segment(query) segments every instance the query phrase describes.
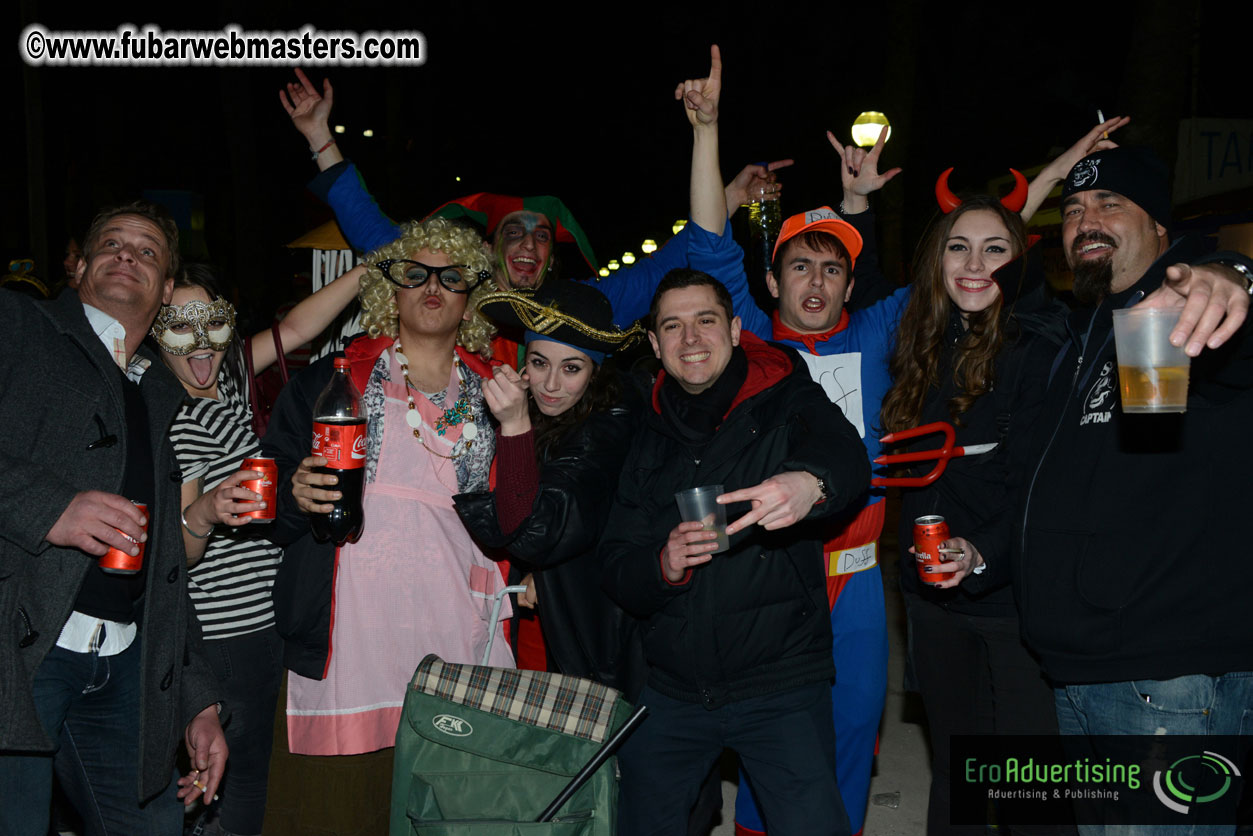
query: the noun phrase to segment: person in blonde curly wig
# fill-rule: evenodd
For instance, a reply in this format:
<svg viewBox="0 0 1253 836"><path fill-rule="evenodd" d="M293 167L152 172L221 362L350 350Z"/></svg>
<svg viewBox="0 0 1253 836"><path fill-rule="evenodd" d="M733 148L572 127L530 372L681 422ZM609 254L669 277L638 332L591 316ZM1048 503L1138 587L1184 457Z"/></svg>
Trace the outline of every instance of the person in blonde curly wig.
<svg viewBox="0 0 1253 836"><path fill-rule="evenodd" d="M410 254L423 249L447 254L453 263L465 265L467 273L475 276L490 272L492 265L481 238L467 227L442 218L432 218L422 222L411 222L403 226L401 236L367 256L367 274L361 281L359 297L363 310L361 323L371 337L386 336L396 338L398 330L397 287L377 265L383 261L408 259ZM469 351L490 357L491 341L496 329L478 312L475 299L495 288L489 283L479 281L469 299L468 316L458 328L457 344Z"/></svg>
<svg viewBox="0 0 1253 836"><path fill-rule="evenodd" d="M340 470L329 470L327 459L310 455L316 399L335 372L328 356L291 380L276 404L263 448L279 467L278 515L270 534L286 547L274 594L276 626L285 641L284 661L290 672L287 691L289 752L305 755L370 755L361 766L377 778L366 782L376 792L359 809L387 809L391 757L405 688L418 662L430 652L452 662L479 662L488 644L490 600L505 585L501 572L472 539L454 511L453 495L487 490L496 437L482 391L493 328L468 305L477 287L493 288L488 257L477 234L446 219L406 224L399 239L370 254L359 292L367 332L346 345L347 372L359 390L366 421L364 436L354 435L352 452L366 454L340 460ZM361 489L364 526L357 541L315 542L309 519L329 513L342 493ZM507 641L491 642L490 665L513 668L514 657ZM335 807L334 793L315 791L311 794Z"/></svg>

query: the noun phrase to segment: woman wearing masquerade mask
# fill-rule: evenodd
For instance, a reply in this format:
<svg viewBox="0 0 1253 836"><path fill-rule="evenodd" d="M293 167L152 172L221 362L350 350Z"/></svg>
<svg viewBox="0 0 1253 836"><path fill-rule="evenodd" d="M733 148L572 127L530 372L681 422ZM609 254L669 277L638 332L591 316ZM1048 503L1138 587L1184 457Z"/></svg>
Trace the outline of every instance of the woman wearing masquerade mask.
<svg viewBox="0 0 1253 836"><path fill-rule="evenodd" d="M884 431L897 432L940 420L954 423L957 446L997 442L995 451L952 459L941 477L925 487L903 489L899 527L900 581L910 624L910 664L927 713L932 750L932 778L928 814L928 834L984 833L985 826L950 826L950 735L1057 734L1053 693L1034 658L1022 644L1009 575L1009 545L990 533L1002 517L1012 514L1017 498L1012 487L1023 483L1005 449L1010 435L1031 424L1047 383L1023 371L1042 366L1026 359L1033 352L1055 353L1055 343L1034 333L1034 317L1020 314L1028 284L1039 284L1041 269L1028 270L1022 259L1028 246L1024 218L1038 206L1056 178L1092 150L1114 146L1101 135L1127 122L1116 118L1098 126L1042 172L1028 199L1025 179L1015 171L1019 187L1002 201L984 194L960 200L948 189L949 170L940 176L935 189L942 212L919 245L914 262L914 290L902 316L890 369L894 383L884 399L881 414ZM935 514L945 517L953 536L943 544L952 560L926 570L929 574L948 573L945 580L920 582L912 543L915 518ZM1018 826L1008 823L1013 833L1073 833L1073 826ZM930 435L904 447L909 450L934 449L940 436ZM922 476L933 464L928 461L910 475Z"/></svg>
<svg viewBox="0 0 1253 836"><path fill-rule="evenodd" d="M288 739L292 753L308 755L354 755L377 752L351 768L374 777L360 781L356 809L386 812L390 786L390 762L405 689L418 662L430 652L452 662L478 662L487 644L492 597L505 585L499 567L474 544L453 510L453 494L486 489L496 440L484 405L480 375L491 376L483 355L490 350L492 327L467 304L490 265L478 235L443 218L405 225L401 238L370 254L359 294L368 335L358 337L343 351L367 415L363 531L358 541L338 547L313 541L309 516L329 512L338 494L335 477L314 471L326 461L309 455L314 402L333 372L332 358L325 358L294 377L278 398L262 447L279 465L278 515L272 536L285 547L273 597L288 676ZM293 826L334 830L332 817L345 799L309 791L306 777ZM490 662L497 667L514 666L508 643L498 638L492 645Z"/></svg>
<svg viewBox="0 0 1253 836"><path fill-rule="evenodd" d="M205 833L259 834L264 814L272 736L270 730L280 678L279 649L270 594L281 552L266 539L264 530L243 527L251 519L240 515L263 506L257 495L239 484L260 474L238 470L244 458L260 455L260 444L252 430L242 341L237 333L234 307L225 299L212 272L204 265L190 264L176 281L171 303L161 309L150 333L162 350L161 357L183 385L189 395L170 431L183 478L183 533L189 561L189 591L206 640L206 651L226 694L233 714L226 733L231 756L219 803L209 808L214 819L205 823ZM286 345L302 344L321 331L353 299L363 268L355 269L295 306L281 325ZM263 369L277 360L274 342L265 331L250 342L254 369Z"/></svg>
<svg viewBox="0 0 1253 836"><path fill-rule="evenodd" d="M635 412L623 398L623 387L608 355L643 335L638 324L623 332L614 325L610 301L593 286L563 281L546 284L532 295L508 291L487 292L478 302L480 311L496 322L525 334L526 356L522 375L507 367L497 367L492 378L484 381L484 399L500 424L497 441L497 486L494 492L463 493L453 498L463 522L481 543L506 550L525 572L528 592L519 603L537 608L545 644L556 671L600 681L633 697L643 683L643 659L635 634L635 623L601 589L601 567L595 552L635 424Z"/></svg>

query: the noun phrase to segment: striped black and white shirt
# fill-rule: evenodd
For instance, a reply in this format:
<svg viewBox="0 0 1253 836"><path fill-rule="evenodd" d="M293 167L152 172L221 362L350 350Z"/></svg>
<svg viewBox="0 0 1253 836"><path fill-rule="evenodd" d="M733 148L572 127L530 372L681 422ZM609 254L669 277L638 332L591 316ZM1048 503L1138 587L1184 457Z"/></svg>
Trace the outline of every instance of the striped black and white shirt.
<svg viewBox="0 0 1253 836"><path fill-rule="evenodd" d="M189 594L207 640L228 638L261 630L274 624L271 592L282 550L265 539L258 530L265 523L250 523L241 527L215 526L202 560L189 570ZM171 428L171 438L185 482L205 479L202 492L210 490L239 469L244 458L260 455L260 444L251 427L251 417L246 398L225 385L218 386L221 399L187 398Z"/></svg>

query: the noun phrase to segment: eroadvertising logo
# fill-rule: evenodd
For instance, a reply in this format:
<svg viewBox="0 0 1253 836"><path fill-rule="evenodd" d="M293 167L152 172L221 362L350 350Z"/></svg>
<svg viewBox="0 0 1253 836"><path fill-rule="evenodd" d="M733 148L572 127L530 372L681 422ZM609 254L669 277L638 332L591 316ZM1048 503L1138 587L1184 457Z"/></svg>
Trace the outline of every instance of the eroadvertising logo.
<svg viewBox="0 0 1253 836"><path fill-rule="evenodd" d="M951 742L952 824L973 825L994 821L1001 826L1021 824L1142 825L1198 824L1235 825L1246 785L1243 777L1253 766L1253 737L1164 735L1090 736L987 736L954 736Z"/></svg>
<svg viewBox="0 0 1253 836"><path fill-rule="evenodd" d="M1185 815L1191 812L1192 805L1211 803L1223 799L1242 776L1236 764L1226 757L1215 752L1207 751L1200 755L1188 755L1172 763L1168 769L1155 771L1153 779L1153 789L1159 801L1169 809Z"/></svg>

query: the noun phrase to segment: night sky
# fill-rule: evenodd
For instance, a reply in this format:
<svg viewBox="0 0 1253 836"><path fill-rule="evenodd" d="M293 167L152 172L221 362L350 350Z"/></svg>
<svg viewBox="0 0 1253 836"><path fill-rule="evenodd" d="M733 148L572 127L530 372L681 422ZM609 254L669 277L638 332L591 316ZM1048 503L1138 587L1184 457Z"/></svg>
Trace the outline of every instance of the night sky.
<svg viewBox="0 0 1253 836"><path fill-rule="evenodd" d="M976 191L1011 165L1022 169L1045 162L1095 123L1095 108L1136 119L1124 139L1151 144L1173 160L1175 122L1183 116L1249 117L1247 22L1225 18L1215 2L1072 6L882 2L863 4L728 3L680 9L640 4L517 4L303 3L299 12L270 12L236 1L195 3L194 14L179 12L179 4L113 4L98 13L71 17L65 5L27 1L10 10L11 46L5 63L11 165L1 175L7 194L0 243L4 258L37 254L41 230L55 265L67 235L81 232L96 208L153 189L191 190L204 200L206 254L245 290L279 282L304 265L281 245L329 216L302 187L316 169L276 98L279 86L293 76L288 68L25 68L16 53L17 34L30 21L63 30L112 29L122 22L209 31L234 22L246 29L419 30L427 36L428 63L414 68L304 67L316 81L326 74L336 86L335 122L348 126L340 147L358 164L383 208L396 220L420 216L451 197L477 191L560 195L585 227L602 263L648 237L665 238L672 220L686 215L690 130L671 92L678 81L708 73L708 44L720 43L725 65L721 128L723 173L729 178L745 163L788 156L798 163L783 175L786 214L840 199L838 175L824 131L830 127L846 140L853 116L869 108L886 112L896 128L883 164L906 168L875 205L897 225L885 260L899 268L934 210L932 187L940 169L957 165L952 184Z"/></svg>

